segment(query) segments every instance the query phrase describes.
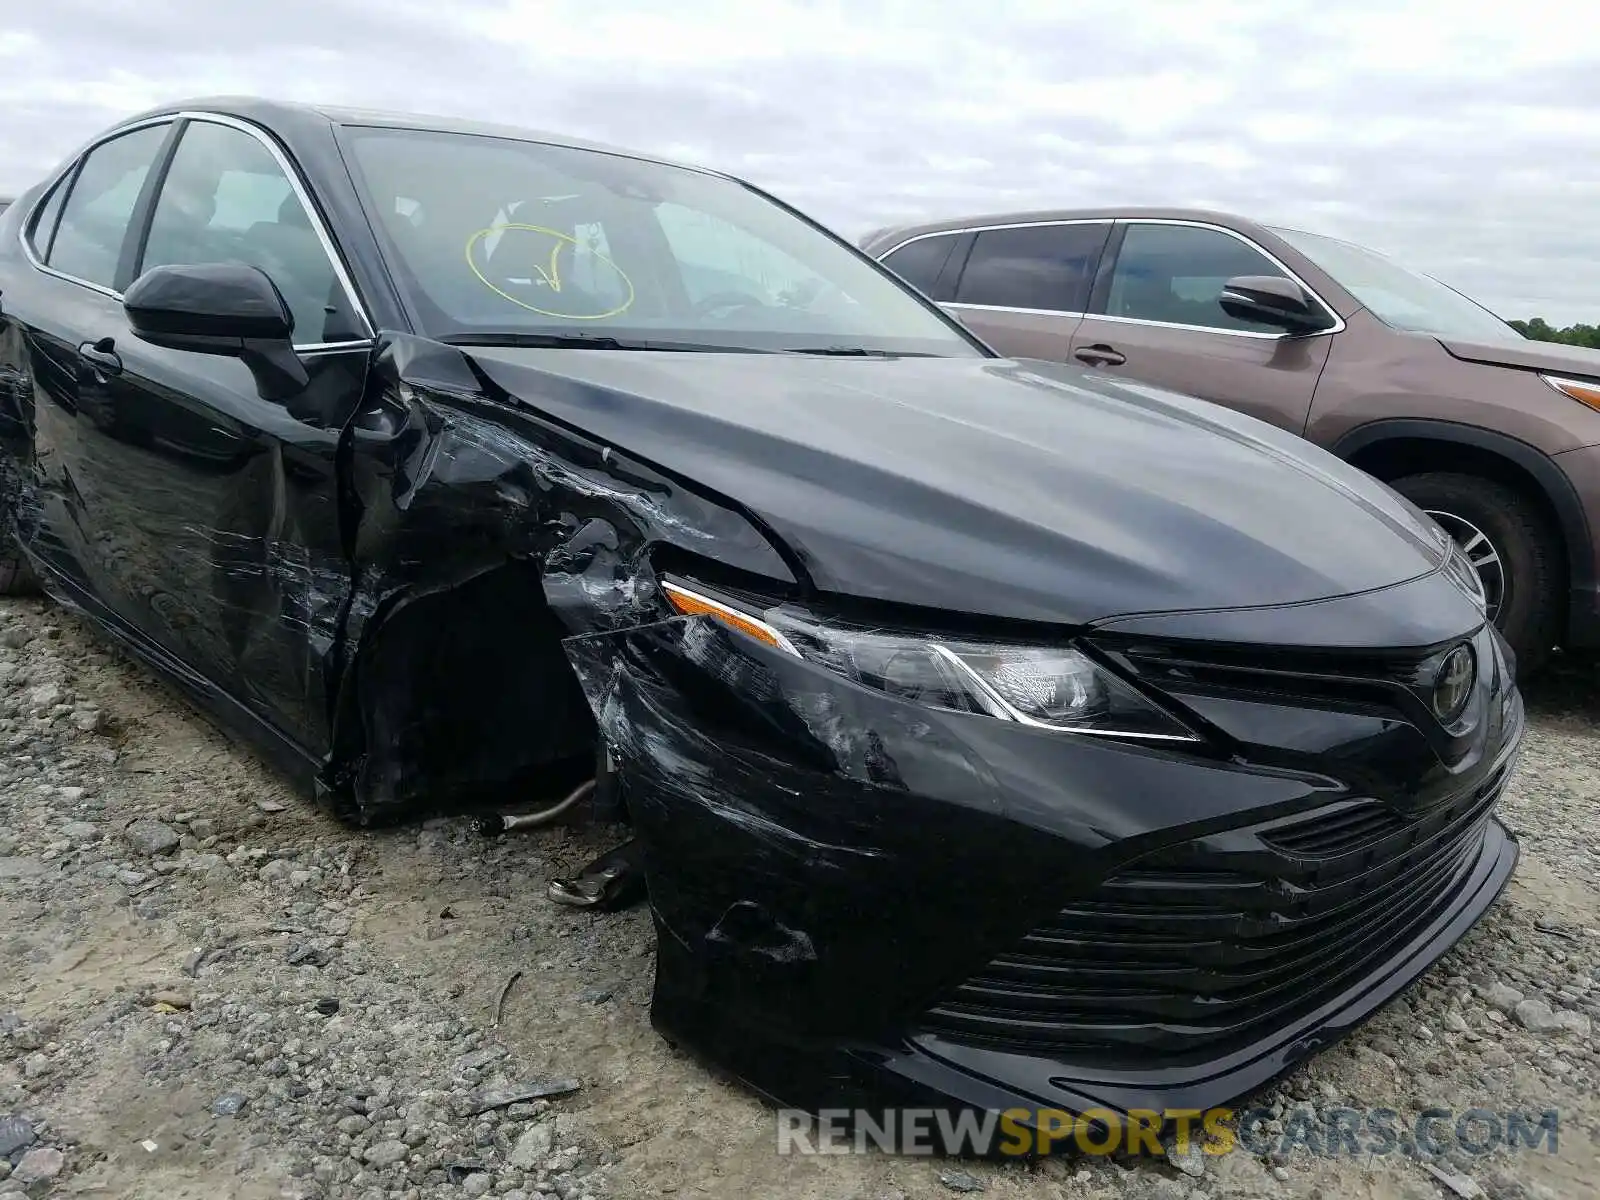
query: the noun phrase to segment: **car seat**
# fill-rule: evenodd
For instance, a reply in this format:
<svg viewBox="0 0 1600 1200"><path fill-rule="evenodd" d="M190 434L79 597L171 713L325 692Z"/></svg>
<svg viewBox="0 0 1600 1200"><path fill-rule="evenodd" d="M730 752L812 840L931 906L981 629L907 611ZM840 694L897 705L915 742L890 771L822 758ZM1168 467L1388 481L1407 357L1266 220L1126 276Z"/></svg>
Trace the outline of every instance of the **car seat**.
<svg viewBox="0 0 1600 1200"><path fill-rule="evenodd" d="M240 248L247 261L265 271L279 288L295 317L295 342L312 343L325 341L336 277L330 260L298 196L291 191L281 202L274 222L255 222L240 236Z"/></svg>

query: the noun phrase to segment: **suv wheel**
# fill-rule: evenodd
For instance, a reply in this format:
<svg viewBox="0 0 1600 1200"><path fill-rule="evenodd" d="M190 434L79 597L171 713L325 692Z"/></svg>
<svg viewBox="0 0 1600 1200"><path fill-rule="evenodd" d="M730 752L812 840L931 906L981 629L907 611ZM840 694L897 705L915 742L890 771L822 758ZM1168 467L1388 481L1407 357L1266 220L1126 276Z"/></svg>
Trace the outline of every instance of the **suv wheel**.
<svg viewBox="0 0 1600 1200"><path fill-rule="evenodd" d="M1462 546L1483 582L1490 617L1516 652L1520 673L1527 675L1544 662L1555 640L1560 588L1561 552L1557 537L1537 505L1517 489L1482 477L1440 472L1415 475L1392 481L1391 486L1436 520Z"/></svg>

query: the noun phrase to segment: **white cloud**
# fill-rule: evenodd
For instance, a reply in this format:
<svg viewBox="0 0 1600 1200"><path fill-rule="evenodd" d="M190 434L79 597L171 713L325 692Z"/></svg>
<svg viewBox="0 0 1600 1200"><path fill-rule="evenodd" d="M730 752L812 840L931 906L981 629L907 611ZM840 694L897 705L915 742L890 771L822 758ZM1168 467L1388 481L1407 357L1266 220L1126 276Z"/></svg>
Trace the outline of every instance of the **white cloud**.
<svg viewBox="0 0 1600 1200"><path fill-rule="evenodd" d="M1505 314L1600 322L1600 227L1591 218L1600 189L1600 28L1562 0L1523 0L1512 14L1433 0L1142 0L1025 0L886 2L684 0L675 6L547 0L284 0L262 7L208 0L17 0L0 32L0 194L23 189L85 138L130 112L167 99L221 92L436 112L524 124L688 158L748 176L851 235L880 224L964 211L1122 203L1209 204L1366 241L1452 283Z"/></svg>

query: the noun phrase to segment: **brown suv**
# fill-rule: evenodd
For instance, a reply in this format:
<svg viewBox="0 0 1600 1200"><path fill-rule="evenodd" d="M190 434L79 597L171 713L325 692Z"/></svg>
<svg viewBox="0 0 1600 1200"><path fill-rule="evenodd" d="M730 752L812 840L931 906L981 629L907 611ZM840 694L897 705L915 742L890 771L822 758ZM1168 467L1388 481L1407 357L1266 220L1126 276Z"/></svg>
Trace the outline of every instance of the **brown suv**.
<svg viewBox="0 0 1600 1200"><path fill-rule="evenodd" d="M1496 622L1528 667L1541 661L1553 646L1600 647L1600 546L1600 352L1532 341L1467 297L1360 245L1213 212L1162 208L1033 212L980 216L875 231L861 241L864 249L948 309L1003 355L1081 363L1128 379L1202 397L1299 433L1382 479L1434 517L1462 543L1479 572Z"/></svg>

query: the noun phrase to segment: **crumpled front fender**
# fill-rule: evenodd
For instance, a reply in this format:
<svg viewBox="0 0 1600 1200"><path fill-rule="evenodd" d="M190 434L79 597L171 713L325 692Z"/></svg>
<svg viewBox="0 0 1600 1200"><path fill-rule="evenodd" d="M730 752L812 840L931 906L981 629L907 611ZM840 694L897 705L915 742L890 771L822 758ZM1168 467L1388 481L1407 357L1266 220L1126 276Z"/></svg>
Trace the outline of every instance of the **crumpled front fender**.
<svg viewBox="0 0 1600 1200"><path fill-rule="evenodd" d="M654 583L657 558L709 564L781 587L795 587L795 574L765 535L735 506L657 471L641 458L545 416L538 395L511 396L478 371L468 350L403 335L385 335L374 358L367 398L342 432L340 510L351 578L330 673L335 680L332 749L320 780L323 800L345 817L365 824L459 801L503 799L538 785L547 766L591 750L593 728L560 646L563 636L629 628L658 618L664 609Z"/></svg>

